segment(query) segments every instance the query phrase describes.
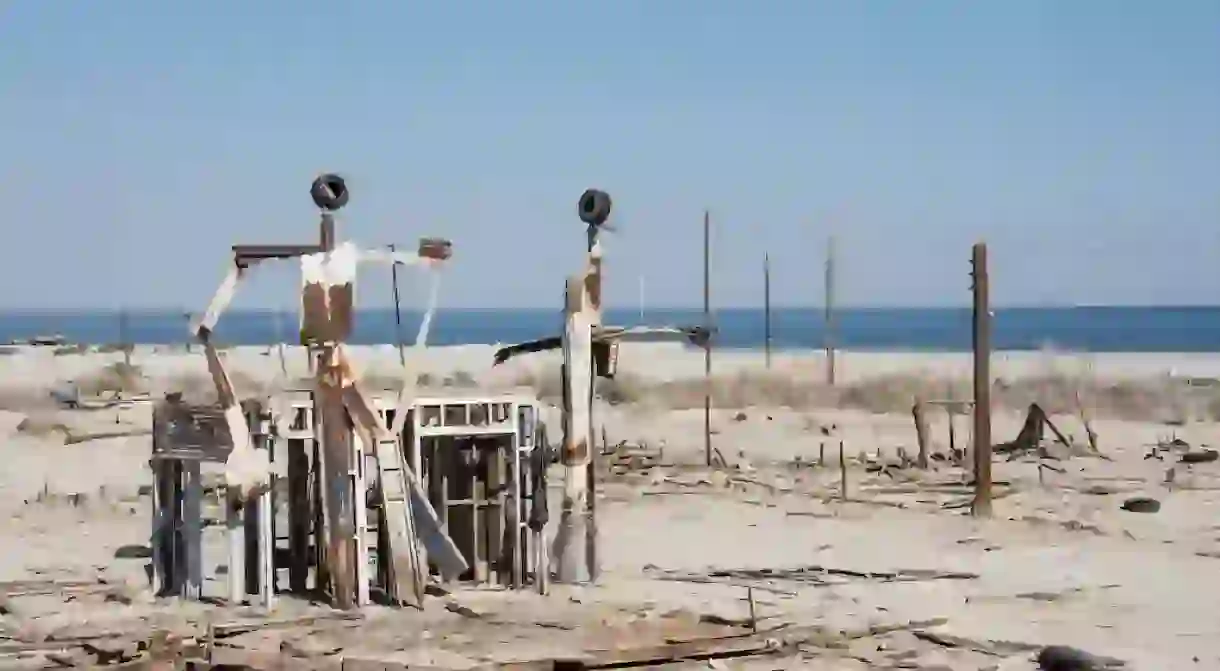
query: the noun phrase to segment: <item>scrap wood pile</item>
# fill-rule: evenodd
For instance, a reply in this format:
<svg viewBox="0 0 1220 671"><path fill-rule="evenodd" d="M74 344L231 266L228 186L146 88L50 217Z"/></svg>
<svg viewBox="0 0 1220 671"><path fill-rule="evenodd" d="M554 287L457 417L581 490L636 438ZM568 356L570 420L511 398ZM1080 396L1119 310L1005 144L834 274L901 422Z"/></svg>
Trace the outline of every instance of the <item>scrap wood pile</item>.
<svg viewBox="0 0 1220 671"><path fill-rule="evenodd" d="M645 566L645 574L653 579L664 581L735 585L754 588L763 587L772 587L779 583L818 585L840 584L860 580L879 582L908 582L938 580L969 580L979 578L977 573L915 569L884 571L869 571L811 565L790 567L744 568L715 568L700 572L673 571L651 566Z"/></svg>
<svg viewBox="0 0 1220 671"><path fill-rule="evenodd" d="M638 481L649 479L655 470L671 466L664 462L664 446L655 447L646 442L631 443L625 440L612 445L607 440L604 429L602 435L602 443L595 462L599 472L599 480Z"/></svg>
<svg viewBox="0 0 1220 671"><path fill-rule="evenodd" d="M899 663L950 659L978 666L1017 656L1046 664L1038 668L1122 668L1121 662L1062 647L964 638L946 631L947 618L871 622L866 626L844 629L786 614L758 615L752 595L748 619L679 610L660 612L653 606L628 607L535 596L484 593L450 594L442 608L358 614L305 605L273 619L255 608L185 608L173 601L131 605L124 586L100 580L32 580L2 583L3 626L0 630L0 669L110 668L115 669L345 670L468 669L574 669L641 668L691 661L763 659L852 659L880 668L902 668ZM724 568L695 573L647 569L652 579L750 586L762 593L782 593L781 587L815 587L848 581L899 582L929 580L970 580L975 574L926 570L871 571L819 566L775 568ZM73 623L51 626L20 606L23 597L49 597L60 603L50 613L95 599L99 609ZM1064 659L1084 666L1053 666Z"/></svg>

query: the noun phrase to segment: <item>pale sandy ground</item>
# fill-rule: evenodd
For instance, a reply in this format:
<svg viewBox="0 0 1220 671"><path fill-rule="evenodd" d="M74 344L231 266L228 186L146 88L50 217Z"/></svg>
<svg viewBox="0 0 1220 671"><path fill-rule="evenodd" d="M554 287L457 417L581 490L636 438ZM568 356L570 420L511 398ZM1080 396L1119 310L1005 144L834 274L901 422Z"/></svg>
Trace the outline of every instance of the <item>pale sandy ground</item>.
<svg viewBox="0 0 1220 671"><path fill-rule="evenodd" d="M911 398L966 398L970 359L960 354L842 353L838 390L824 387L821 356L777 355L768 373L758 352L717 353L713 445L731 464L729 479L697 469L657 469L634 480L607 484L599 510L605 572L598 587L578 589L575 599L742 615L744 588L655 581L643 569L698 570L710 567L788 567L805 564L861 570L932 569L978 573L975 579L884 583L854 580L810 587L777 579L758 595L760 615L843 627L945 618L935 631L982 640L1069 644L1130 662L1132 669L1220 669L1220 583L1212 575L1220 566L1220 462L1185 466L1173 454L1146 460L1151 446L1175 436L1197 448L1220 442L1212 412L1220 393L1206 378L1220 378L1220 355L1000 353L995 356L996 442L1015 438L1025 404L1037 399L1079 444L1085 440L1074 397L1093 418L1104 458L1078 456L1058 463L1040 485L1036 461L995 462L995 479L1012 483L1014 492L996 501L994 519L981 521L941 504L964 496L932 492L928 484L961 481L962 471L939 462L930 472L867 473L856 458L881 451L885 462L901 448L914 455ZM117 547L147 543L149 501L137 491L149 482L147 436L106 438L66 446L61 423L69 434L148 425L148 407L90 412L57 410L47 400L48 389L71 380L85 387L113 386L111 366L121 355L55 355L43 348L0 357L0 514L0 580L103 574L142 584L144 560L114 558ZM598 413L610 440L665 448L665 462L697 463L703 459L702 352L640 344L623 350L620 380L601 389L615 404L599 402ZM729 667L857 669L871 668L1034 669L1029 653L996 656L921 644L903 632L839 650L816 650L797 658L763 662L725 662ZM413 369L448 387L522 388L553 401L555 357L539 354L492 370L490 346L429 349ZM133 355L144 387L155 393L180 387L196 395L207 391L201 354L140 349ZM239 387L250 393L305 375L305 357L299 350L286 353L288 375L265 349L242 348L225 353ZM44 605L43 624L115 619L147 605L90 604L82 601ZM390 387L397 376L398 354L392 347L355 348L370 387ZM824 443L835 459L840 439L848 456L851 494L874 503L837 503L838 469L811 467ZM1158 498L1164 505L1156 515L1123 512L1120 503L1135 494ZM946 419L933 412L933 450L945 451ZM962 418L958 437L966 441L969 421ZM69 494L85 495L78 506L64 499Z"/></svg>

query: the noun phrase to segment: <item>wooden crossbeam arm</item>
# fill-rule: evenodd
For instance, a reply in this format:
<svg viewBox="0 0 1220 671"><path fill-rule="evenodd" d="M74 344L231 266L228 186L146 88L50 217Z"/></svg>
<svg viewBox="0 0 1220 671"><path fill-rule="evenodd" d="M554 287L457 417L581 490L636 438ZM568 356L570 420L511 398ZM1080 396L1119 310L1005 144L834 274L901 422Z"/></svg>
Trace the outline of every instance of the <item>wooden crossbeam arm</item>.
<svg viewBox="0 0 1220 671"><path fill-rule="evenodd" d="M709 340L714 330L709 327L700 326L632 327L598 326L593 329L591 339L594 344L605 344L622 341L684 340L696 346L702 346ZM497 350L494 355L493 365L498 365L520 355L558 349L562 348L562 336L551 336L544 338L504 347Z"/></svg>
<svg viewBox="0 0 1220 671"><path fill-rule="evenodd" d="M239 268L246 268L262 260L299 258L324 251L322 246L317 244L298 245L286 244L259 244L257 245L236 245L232 247L235 265Z"/></svg>

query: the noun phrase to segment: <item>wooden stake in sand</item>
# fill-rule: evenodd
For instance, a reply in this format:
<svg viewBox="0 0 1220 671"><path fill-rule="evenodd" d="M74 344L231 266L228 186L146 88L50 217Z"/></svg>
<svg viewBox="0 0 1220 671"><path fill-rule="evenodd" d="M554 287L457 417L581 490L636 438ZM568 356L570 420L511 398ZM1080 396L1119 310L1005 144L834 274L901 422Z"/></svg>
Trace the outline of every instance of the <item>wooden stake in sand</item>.
<svg viewBox="0 0 1220 671"><path fill-rule="evenodd" d="M981 242L974 245L972 254L973 328L973 366L974 418L973 445L975 493L972 505L972 514L981 517L990 517L992 511L991 472L992 445L991 441L990 366L991 344L991 316L989 306L989 285L986 244Z"/></svg>
<svg viewBox="0 0 1220 671"><path fill-rule="evenodd" d="M840 496L843 501L846 501L848 497L848 487L847 470L844 449L844 443L841 439L839 442L839 464L841 485L840 492Z"/></svg>
<svg viewBox="0 0 1220 671"><path fill-rule="evenodd" d="M924 404L917 399L914 404L912 410L916 433L918 448L917 468L921 469L927 469L929 465L928 458L928 427Z"/></svg>

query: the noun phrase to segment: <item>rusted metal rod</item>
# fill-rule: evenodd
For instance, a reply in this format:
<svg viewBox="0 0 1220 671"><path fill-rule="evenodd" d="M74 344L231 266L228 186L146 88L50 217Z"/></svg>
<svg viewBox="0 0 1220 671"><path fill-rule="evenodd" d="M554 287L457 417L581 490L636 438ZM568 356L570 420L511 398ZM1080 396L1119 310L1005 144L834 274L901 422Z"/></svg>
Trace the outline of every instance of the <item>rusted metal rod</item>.
<svg viewBox="0 0 1220 671"><path fill-rule="evenodd" d="M992 488L991 465L992 456L990 391L991 319L989 300L989 285L986 243L980 242L973 246L972 255L973 303L972 318L974 417L973 445L975 490L972 505L972 514L981 517L990 517L992 510Z"/></svg>
<svg viewBox="0 0 1220 671"><path fill-rule="evenodd" d="M400 298L398 282L397 264L391 264L392 291L394 304L395 326L395 340L400 360L400 364L405 367L405 354L403 340L401 330L401 315ZM396 248L394 244L390 244L388 247L391 253L395 252Z"/></svg>
<svg viewBox="0 0 1220 671"><path fill-rule="evenodd" d="M769 254L764 254L763 272L764 278L764 340L765 368L770 369L772 360L771 351L772 341L771 318L770 264L769 261Z"/></svg>

